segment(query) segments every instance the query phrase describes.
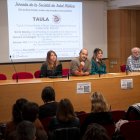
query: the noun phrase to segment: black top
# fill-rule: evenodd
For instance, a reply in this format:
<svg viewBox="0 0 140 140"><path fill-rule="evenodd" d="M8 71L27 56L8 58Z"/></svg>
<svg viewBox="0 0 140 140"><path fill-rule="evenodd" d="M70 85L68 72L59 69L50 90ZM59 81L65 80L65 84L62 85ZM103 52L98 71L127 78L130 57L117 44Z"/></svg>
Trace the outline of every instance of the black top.
<svg viewBox="0 0 140 140"><path fill-rule="evenodd" d="M60 121L55 117L54 116L50 122L49 126L49 130L52 131L59 128L73 127L78 127L79 129L80 124L79 120L76 116L73 120L70 120L66 122Z"/></svg>
<svg viewBox="0 0 140 140"><path fill-rule="evenodd" d="M54 102L45 103L45 104L40 106L39 109L39 119L41 119L54 116L56 115L56 111L57 109L58 103L54 101Z"/></svg>
<svg viewBox="0 0 140 140"><path fill-rule="evenodd" d="M42 78L43 77L56 76L61 76L62 74L62 65L60 62L56 67L56 68L52 70L48 69L48 64L45 62L44 62L41 67L40 77Z"/></svg>
<svg viewBox="0 0 140 140"><path fill-rule="evenodd" d="M89 125L93 123L97 123L101 125L110 124L114 124L114 122L110 112L101 112L97 113L89 113L89 114L85 119L81 127L81 133L83 136L88 126Z"/></svg>

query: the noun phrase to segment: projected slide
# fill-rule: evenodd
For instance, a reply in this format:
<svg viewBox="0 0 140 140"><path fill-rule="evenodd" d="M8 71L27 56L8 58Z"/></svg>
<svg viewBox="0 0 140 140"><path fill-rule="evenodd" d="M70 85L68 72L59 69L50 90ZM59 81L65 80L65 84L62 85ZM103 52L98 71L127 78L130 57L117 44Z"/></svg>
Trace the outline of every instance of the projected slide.
<svg viewBox="0 0 140 140"><path fill-rule="evenodd" d="M45 60L44 58L46 57L47 51L52 50L56 51L58 57L62 58L67 59L78 56L79 50L83 47L82 30L82 2L67 2L49 1L17 0L8 0L7 5L8 3L8 15L9 37L9 55L11 55L12 59L16 60L25 59L41 59Z"/></svg>

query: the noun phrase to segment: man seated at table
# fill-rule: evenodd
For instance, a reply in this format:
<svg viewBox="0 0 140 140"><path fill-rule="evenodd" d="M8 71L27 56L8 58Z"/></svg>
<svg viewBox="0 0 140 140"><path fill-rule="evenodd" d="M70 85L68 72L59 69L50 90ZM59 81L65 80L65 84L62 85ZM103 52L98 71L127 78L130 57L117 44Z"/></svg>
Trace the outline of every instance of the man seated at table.
<svg viewBox="0 0 140 140"><path fill-rule="evenodd" d="M88 50L84 48L82 49L81 50L79 54L79 57L74 59L74 60L71 61L70 66L71 75L80 76L85 76L90 74L90 62L87 57L88 57Z"/></svg>
<svg viewBox="0 0 140 140"><path fill-rule="evenodd" d="M127 59L127 68L130 69L128 70L133 72L136 71L140 71L140 48L136 47L135 47L131 49L131 53L132 53Z"/></svg>

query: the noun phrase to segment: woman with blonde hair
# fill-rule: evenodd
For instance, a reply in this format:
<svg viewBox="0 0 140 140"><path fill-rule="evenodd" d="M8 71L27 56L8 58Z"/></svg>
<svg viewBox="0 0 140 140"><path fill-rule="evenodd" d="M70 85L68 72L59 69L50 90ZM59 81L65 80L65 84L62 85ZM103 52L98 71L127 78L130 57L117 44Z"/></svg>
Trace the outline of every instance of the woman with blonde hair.
<svg viewBox="0 0 140 140"><path fill-rule="evenodd" d="M105 99L102 94L98 92L94 92L91 97L91 112L105 112L109 111L109 108L107 103Z"/></svg>
<svg viewBox="0 0 140 140"><path fill-rule="evenodd" d="M81 127L81 133L83 136L88 126L89 125L93 123L97 123L101 125L112 124L114 124L111 114L109 111L109 108L107 103L105 99L102 94L98 92L94 92L91 96L91 114L90 112L84 121Z"/></svg>

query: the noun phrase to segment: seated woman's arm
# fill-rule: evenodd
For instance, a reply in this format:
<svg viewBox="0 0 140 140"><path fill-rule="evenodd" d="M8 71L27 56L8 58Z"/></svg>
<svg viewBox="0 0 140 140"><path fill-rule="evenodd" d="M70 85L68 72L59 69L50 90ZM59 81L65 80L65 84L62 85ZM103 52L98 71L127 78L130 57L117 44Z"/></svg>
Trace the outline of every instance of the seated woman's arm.
<svg viewBox="0 0 140 140"><path fill-rule="evenodd" d="M40 74L40 78L47 77L47 66L44 62L41 67Z"/></svg>

